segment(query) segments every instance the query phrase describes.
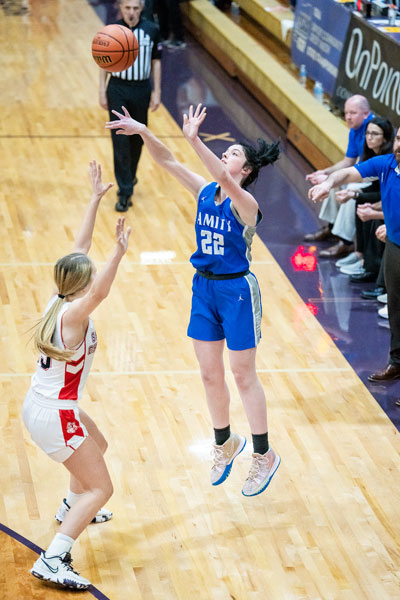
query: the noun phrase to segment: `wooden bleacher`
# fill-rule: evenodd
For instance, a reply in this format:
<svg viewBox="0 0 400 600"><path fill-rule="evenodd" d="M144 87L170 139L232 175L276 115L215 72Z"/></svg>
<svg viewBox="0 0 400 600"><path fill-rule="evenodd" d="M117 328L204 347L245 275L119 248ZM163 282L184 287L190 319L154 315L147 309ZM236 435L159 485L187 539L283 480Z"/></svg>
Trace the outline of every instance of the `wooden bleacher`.
<svg viewBox="0 0 400 600"><path fill-rule="evenodd" d="M294 19L294 12L289 8L284 6L275 0L237 0L237 3L243 11L249 15L262 27L282 43L290 49L291 39L290 33Z"/></svg>
<svg viewBox="0 0 400 600"><path fill-rule="evenodd" d="M281 65L278 60L257 41L207 0L193 0L182 5L187 27L195 37L233 77L237 77L268 110L287 132L287 137L316 168L323 168L342 159L347 147L348 130L345 124L315 100L311 93L301 87L296 77ZM271 31L281 31L281 18L287 11L265 11L270 17L264 21L271 27ZM248 11L251 3L254 10L261 7L261 2L254 0L240 0L240 5ZM272 0L268 0L268 4L273 4Z"/></svg>

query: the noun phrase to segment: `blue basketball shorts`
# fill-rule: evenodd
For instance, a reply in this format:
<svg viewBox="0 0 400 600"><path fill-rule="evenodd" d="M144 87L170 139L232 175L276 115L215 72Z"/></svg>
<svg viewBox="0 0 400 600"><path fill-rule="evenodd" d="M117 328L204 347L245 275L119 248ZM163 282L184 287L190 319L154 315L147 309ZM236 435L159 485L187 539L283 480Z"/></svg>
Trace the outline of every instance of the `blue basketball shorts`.
<svg viewBox="0 0 400 600"><path fill-rule="evenodd" d="M228 349L238 351L256 347L261 339L261 320L262 314L261 297L258 283L256 278L252 273L236 279L220 280L207 279L196 273L193 278L191 315L187 333L190 338L205 341L215 341L226 339Z"/></svg>

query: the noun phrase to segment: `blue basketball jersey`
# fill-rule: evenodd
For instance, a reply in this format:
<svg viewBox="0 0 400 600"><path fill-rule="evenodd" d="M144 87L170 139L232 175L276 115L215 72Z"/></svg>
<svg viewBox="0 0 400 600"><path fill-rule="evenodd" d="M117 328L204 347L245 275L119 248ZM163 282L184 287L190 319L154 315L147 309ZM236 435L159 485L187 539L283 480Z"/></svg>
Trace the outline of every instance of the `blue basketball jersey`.
<svg viewBox="0 0 400 600"><path fill-rule="evenodd" d="M196 233L197 249L190 259L193 266L200 271L209 271L215 274L227 274L245 271L249 268L252 259L251 252L251 245L257 226L247 226L242 220L232 204L231 200L228 196L221 204L216 204L215 196L219 186L217 182L212 182L204 186L199 193L195 229ZM257 224L261 221L262 215L259 210Z"/></svg>

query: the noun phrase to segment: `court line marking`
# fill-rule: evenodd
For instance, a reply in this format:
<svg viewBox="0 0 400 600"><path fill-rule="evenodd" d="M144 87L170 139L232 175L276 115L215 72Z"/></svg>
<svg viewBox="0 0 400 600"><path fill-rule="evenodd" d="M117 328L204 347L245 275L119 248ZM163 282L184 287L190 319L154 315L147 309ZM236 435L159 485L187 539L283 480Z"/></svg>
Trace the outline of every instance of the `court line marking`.
<svg viewBox="0 0 400 600"><path fill-rule="evenodd" d="M155 376L164 375L200 375L200 370L168 370L138 371L134 370L130 371L95 371L90 373L88 377L95 376L120 376L124 375L147 376L151 375ZM305 368L297 368L286 369L282 368L272 369L257 369L256 372L260 374L275 373L318 373L325 372L329 373L340 372L355 372L350 366L348 367L327 367ZM29 377L33 376L33 372L27 373L0 373L0 377L8 378ZM225 369L228 373L232 373L229 369Z"/></svg>
<svg viewBox="0 0 400 600"><path fill-rule="evenodd" d="M44 552L44 550L20 534L16 532L0 522L0 531L1 531L18 542L24 545L29 549L40 555L41 552ZM111 600L94 586L90 585L88 589L84 591L91 593L97 600Z"/></svg>
<svg viewBox="0 0 400 600"><path fill-rule="evenodd" d="M44 135L38 134L23 134L19 135L7 134L0 135L0 139L108 139L110 138L109 134L105 133L101 135L100 134L88 135L69 135L65 134L59 135L52 135L48 134ZM185 139L183 134L179 135L177 134L173 135L157 134L157 137L163 139Z"/></svg>
<svg viewBox="0 0 400 600"><path fill-rule="evenodd" d="M158 266L173 266L175 265L180 266L184 265L189 266L193 269L193 267L189 261L180 261L162 262L146 263L138 261L130 261L125 258L124 263L125 264L147 267ZM40 266L50 267L54 267L55 262L38 262L34 261L32 262L0 263L0 267L15 267L13 268L31 266L35 267ZM276 261L270 260L266 260L264 261L252 261L252 265L263 265L276 264ZM106 264L106 261L100 262L100 261L95 264L102 265Z"/></svg>

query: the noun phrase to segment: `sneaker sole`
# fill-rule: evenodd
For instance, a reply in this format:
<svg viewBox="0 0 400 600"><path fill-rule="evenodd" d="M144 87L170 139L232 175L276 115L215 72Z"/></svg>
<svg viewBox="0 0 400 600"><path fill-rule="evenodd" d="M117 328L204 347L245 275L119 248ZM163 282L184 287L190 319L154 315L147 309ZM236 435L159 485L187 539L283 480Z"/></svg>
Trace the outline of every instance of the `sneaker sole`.
<svg viewBox="0 0 400 600"><path fill-rule="evenodd" d="M78 584L71 585L57 581L52 580L51 577L42 574L38 571L31 569L30 572L33 576L41 580L50 582L63 587L64 588L76 589L83 590L90 588L90 584Z"/></svg>
<svg viewBox="0 0 400 600"><path fill-rule="evenodd" d="M112 519L113 513L111 513L111 515L107 517L106 516L100 517L95 516L92 520L91 523L97 524L107 522ZM63 519L60 519L56 514L55 517L55 519L60 525L63 521Z"/></svg>
<svg viewBox="0 0 400 600"><path fill-rule="evenodd" d="M213 483L211 484L214 486L220 485L222 483L227 479L231 471L233 462L238 455L244 450L247 441L244 437L244 442L242 446L238 448L231 461L225 468L224 471L221 476L220 479Z"/></svg>
<svg viewBox="0 0 400 600"><path fill-rule="evenodd" d="M273 476L277 470L281 462L281 459L279 455L275 455L278 460L277 464L274 463L275 465L272 470L268 479L264 486L258 491L252 494L245 494L242 489L242 494L247 497L250 497L258 495L264 491L268 486L271 481Z"/></svg>
<svg viewBox="0 0 400 600"><path fill-rule="evenodd" d="M95 523L95 524L107 522L111 520L113 515L113 513L108 514L110 515L95 516L92 520L91 523Z"/></svg>

